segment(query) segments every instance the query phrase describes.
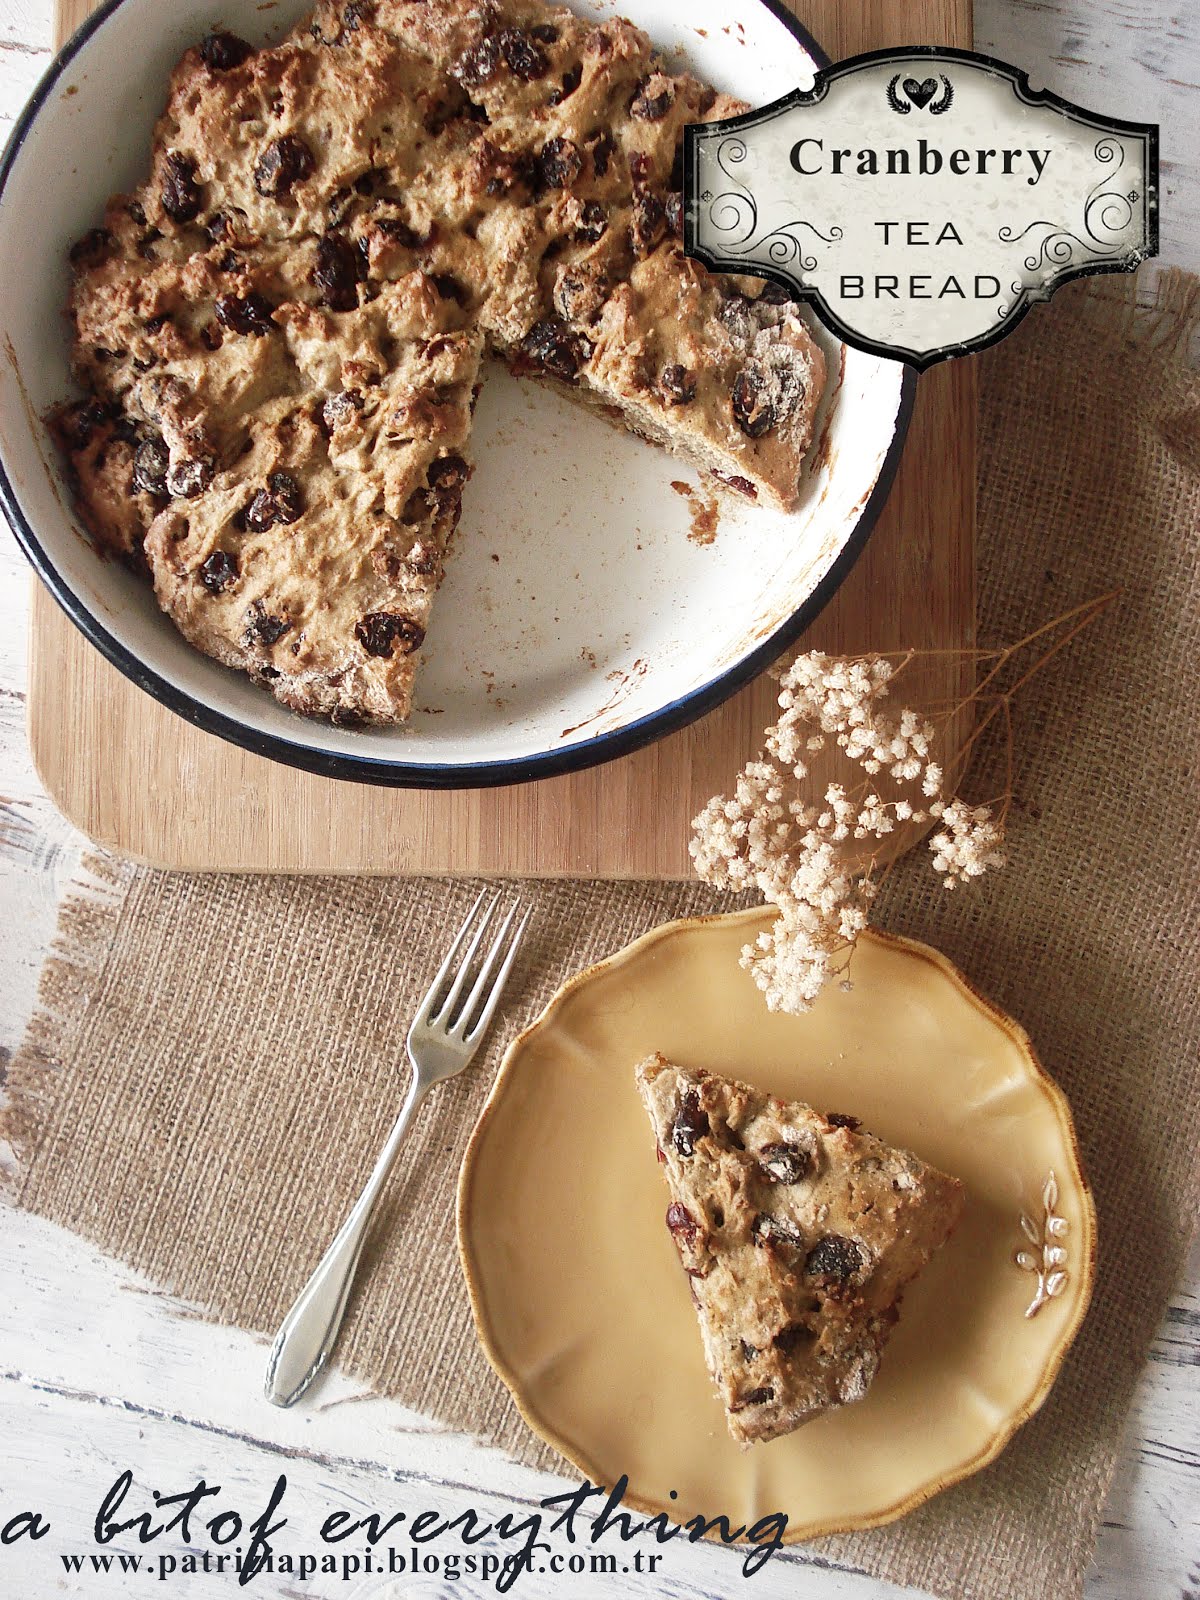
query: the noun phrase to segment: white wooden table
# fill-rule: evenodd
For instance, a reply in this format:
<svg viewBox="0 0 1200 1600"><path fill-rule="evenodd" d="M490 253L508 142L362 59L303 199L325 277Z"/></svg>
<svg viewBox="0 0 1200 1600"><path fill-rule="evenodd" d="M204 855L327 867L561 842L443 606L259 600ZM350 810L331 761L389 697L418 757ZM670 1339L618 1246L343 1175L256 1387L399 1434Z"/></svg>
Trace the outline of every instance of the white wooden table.
<svg viewBox="0 0 1200 1600"><path fill-rule="evenodd" d="M491 1515L527 1509L559 1485L331 1376L313 1406L282 1414L259 1400L264 1348L241 1332L213 1329L63 1231L5 1208L0 1221L0 1525L28 1506L43 1510L54 1530L39 1544L0 1549L0 1593L25 1600L51 1595L144 1593L145 1576L70 1576L59 1554L92 1550L90 1529L98 1498L125 1466L134 1468L144 1510L150 1488L178 1492L202 1477L224 1487L217 1509L235 1506L254 1516L279 1471L289 1476L286 1505L297 1551L314 1547L321 1518L334 1509L457 1513L472 1505ZM1200 9L1188 0L979 0L976 46L1019 65L1069 98L1112 114L1162 123L1162 258L1200 269ZM1090 1600L1197 1600L1200 1595L1200 1255L1197 1251L1164 1319L1138 1391L1088 1586ZM42 793L28 754L23 723L29 576L14 542L0 531L0 1071L22 1033L63 892L83 843ZM740 1560L730 1552L672 1544L654 1577L534 1573L519 1584L527 1596L641 1593L716 1597L741 1591ZM0 139L50 58L50 0L0 0ZM301 1578L277 1574L258 1578L251 1591L274 1600L302 1595L386 1597L489 1593L479 1580L373 1576ZM816 1565L799 1550L773 1560L752 1580L757 1596L879 1600L902 1593L852 1571ZM167 1593L229 1595L231 1578L202 1573L174 1577ZM185 1546L171 1537L150 1548L181 1556ZM121 1538L109 1550L137 1548Z"/></svg>

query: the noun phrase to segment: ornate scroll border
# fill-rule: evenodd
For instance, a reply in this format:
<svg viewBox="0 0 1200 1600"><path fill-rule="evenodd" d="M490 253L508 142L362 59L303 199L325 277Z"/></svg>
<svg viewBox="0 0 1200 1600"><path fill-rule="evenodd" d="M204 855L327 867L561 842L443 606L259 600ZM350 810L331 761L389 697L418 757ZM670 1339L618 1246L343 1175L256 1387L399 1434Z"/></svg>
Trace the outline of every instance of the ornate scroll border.
<svg viewBox="0 0 1200 1600"><path fill-rule="evenodd" d="M1108 176L1088 194L1081 227L1091 234L1090 221L1104 226L1104 213L1089 217L1098 204L1143 205L1146 248L1106 260L1075 261L1072 244L1061 258L1055 237L1070 231L1047 220L1037 248L1056 269L1042 284L1028 285L1018 278L1009 286L1014 297L991 328L975 338L926 352L871 340L847 327L815 286L799 286L781 268L793 260L806 272L818 264L794 229L803 229L827 243L841 234L835 229L823 234L808 220L797 218L769 234L771 265L755 261L754 274L771 280L811 306L828 328L847 345L887 358L901 359L921 372L940 361L984 349L1009 333L1036 302L1048 300L1058 287L1073 278L1135 271L1143 259L1158 254L1159 126L1097 116L1047 89L1033 90L1025 71L986 55L952 47L918 46L868 52L817 70L811 90L795 90L760 109L709 124L689 124L684 131L683 189L685 250L714 273L746 273L745 256L763 241L753 239L753 230L720 257L698 245L696 235L701 206L724 205L757 219L757 207L750 192L718 162L733 187L724 194L698 193L700 143L712 140L715 130L733 138L746 154L738 133L772 119L795 106L821 103L836 80L866 65L914 61L970 63L1009 81L1018 99L1031 106L1047 106L1068 114L1077 125L1092 128L1098 133L1097 160L1107 135L1143 140L1146 153L1146 190L1122 195L1104 188Z"/></svg>

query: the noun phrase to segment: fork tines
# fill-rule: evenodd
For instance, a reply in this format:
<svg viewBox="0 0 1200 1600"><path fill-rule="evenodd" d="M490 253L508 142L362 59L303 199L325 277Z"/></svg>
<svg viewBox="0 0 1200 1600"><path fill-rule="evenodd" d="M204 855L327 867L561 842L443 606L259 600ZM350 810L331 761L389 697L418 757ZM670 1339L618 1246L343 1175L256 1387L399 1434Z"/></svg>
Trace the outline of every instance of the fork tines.
<svg viewBox="0 0 1200 1600"><path fill-rule="evenodd" d="M493 895L480 916L480 909L487 895L486 889L477 897L418 1010L419 1021L470 1043L480 1036L489 1023L507 979L531 913L526 911L517 923L520 901L512 903L496 927L495 917L501 901L500 892ZM484 939L495 929L489 946L483 951Z"/></svg>

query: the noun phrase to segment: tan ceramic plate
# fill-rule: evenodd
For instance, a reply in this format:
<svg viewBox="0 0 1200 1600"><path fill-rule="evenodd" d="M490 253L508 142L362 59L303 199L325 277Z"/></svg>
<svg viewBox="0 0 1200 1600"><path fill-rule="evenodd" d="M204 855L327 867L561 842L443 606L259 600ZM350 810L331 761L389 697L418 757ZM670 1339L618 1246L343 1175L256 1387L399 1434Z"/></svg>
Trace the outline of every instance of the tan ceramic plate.
<svg viewBox="0 0 1200 1600"><path fill-rule="evenodd" d="M872 934L859 940L849 993L832 987L805 1018L770 1015L737 956L765 916L758 911L666 925L568 983L510 1049L468 1149L459 1186L459 1244L482 1344L531 1427L596 1483L629 1475L628 1502L678 1518L723 1513L742 1522L784 1511L791 1540L888 1521L989 1462L1042 1402L1086 1310L1093 1276L1095 1217L1065 1098L1041 1068L1022 1029L975 994L952 965L927 946ZM686 1281L664 1223L667 1195L631 1069L654 1048L682 1061L739 1076L778 1094L861 1117L871 1130L964 1179L969 1205L960 1229L906 1296L900 1321L867 1399L745 1453L731 1441L706 1371ZM1053 1294L1029 1317L1039 1275L1014 1259L1020 1248L1041 1264L1043 1240L1067 1257ZM1046 1195L1049 1199L1061 1221L1047 1234Z"/></svg>

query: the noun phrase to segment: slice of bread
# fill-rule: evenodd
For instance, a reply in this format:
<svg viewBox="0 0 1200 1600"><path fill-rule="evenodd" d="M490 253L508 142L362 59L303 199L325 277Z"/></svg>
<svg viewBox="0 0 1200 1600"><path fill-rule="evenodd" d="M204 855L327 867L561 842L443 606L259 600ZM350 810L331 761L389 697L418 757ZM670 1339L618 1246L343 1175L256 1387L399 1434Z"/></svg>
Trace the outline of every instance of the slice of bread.
<svg viewBox="0 0 1200 1600"><path fill-rule="evenodd" d="M652 1123L670 1194L666 1221L691 1284L708 1366L723 1404L730 1433L743 1445L775 1439L835 1406L863 1398L878 1369L881 1351L897 1318L901 1293L953 1231L963 1211L965 1195L961 1182L860 1130L856 1119L775 1098L740 1082L678 1066L655 1054L636 1067L637 1083Z"/></svg>

